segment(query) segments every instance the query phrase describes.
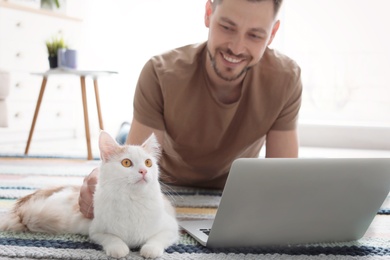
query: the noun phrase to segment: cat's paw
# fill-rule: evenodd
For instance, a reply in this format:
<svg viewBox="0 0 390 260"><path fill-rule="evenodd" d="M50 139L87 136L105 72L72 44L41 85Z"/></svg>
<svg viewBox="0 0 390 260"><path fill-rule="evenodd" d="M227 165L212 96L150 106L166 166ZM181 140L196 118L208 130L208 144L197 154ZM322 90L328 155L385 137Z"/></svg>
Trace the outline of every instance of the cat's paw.
<svg viewBox="0 0 390 260"><path fill-rule="evenodd" d="M141 248L140 253L140 255L146 258L156 258L162 256L164 252L164 248L160 246L156 245L146 244Z"/></svg>
<svg viewBox="0 0 390 260"><path fill-rule="evenodd" d="M124 243L119 243L121 244L111 244L107 246L104 248L107 255L112 257L117 258L125 257L130 251L128 246Z"/></svg>

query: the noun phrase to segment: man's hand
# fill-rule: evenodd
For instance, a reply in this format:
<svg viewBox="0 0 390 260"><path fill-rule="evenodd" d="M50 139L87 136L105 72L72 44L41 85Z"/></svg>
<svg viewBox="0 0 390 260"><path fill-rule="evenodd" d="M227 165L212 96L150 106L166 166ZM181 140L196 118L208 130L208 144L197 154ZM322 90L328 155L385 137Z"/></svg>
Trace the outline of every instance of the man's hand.
<svg viewBox="0 0 390 260"><path fill-rule="evenodd" d="M83 184L81 187L79 199L79 205L81 213L86 217L91 219L94 217L93 196L95 191L95 187L97 183L98 176L99 170L98 168L95 168L88 176L84 178Z"/></svg>

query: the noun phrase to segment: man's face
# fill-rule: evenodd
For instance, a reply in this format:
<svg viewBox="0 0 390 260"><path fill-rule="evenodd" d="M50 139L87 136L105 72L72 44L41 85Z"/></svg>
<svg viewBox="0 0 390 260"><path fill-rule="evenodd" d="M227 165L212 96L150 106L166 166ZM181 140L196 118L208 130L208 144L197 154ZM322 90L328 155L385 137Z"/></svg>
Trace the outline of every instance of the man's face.
<svg viewBox="0 0 390 260"><path fill-rule="evenodd" d="M217 5L213 11L210 2L206 5L205 25L209 28L209 35L207 47L208 49L208 57L214 72L217 77L225 81L234 81L241 78L249 68L259 62L264 53L266 48L271 43L280 23L275 21L273 5L273 1L269 0L257 2L252 2L245 0L223 0L221 4Z"/></svg>

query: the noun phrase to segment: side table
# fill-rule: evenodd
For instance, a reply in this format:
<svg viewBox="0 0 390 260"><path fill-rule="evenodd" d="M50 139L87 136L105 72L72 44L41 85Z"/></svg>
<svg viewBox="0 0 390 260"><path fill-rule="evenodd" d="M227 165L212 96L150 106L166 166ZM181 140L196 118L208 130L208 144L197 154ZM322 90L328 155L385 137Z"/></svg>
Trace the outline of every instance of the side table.
<svg viewBox="0 0 390 260"><path fill-rule="evenodd" d="M37 118L39 113L40 107L42 101L46 86L49 76L54 75L67 75L76 76L80 77L82 98L84 117L85 129L87 148L87 160L92 160L93 159L92 155L89 122L88 111L85 78L88 77L92 77L93 81L97 108L98 117L100 129L104 129L101 111L98 87L98 77L114 74L118 72L110 71L91 71L72 69L56 68L58 69L51 69L45 72L41 73L31 73L34 75L42 76L43 78L37 102L32 123L30 130L28 139L25 150L25 155L28 154Z"/></svg>

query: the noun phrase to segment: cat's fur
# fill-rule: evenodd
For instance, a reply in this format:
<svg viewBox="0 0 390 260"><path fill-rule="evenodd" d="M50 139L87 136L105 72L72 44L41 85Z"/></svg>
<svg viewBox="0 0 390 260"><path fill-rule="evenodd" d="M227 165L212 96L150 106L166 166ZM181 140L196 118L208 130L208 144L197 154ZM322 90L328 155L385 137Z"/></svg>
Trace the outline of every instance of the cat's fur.
<svg viewBox="0 0 390 260"><path fill-rule="evenodd" d="M147 141L141 146L119 146L109 134L102 131L99 138L99 145L102 162L100 168L98 182L94 196L94 220L86 219L80 212L78 202L81 187L67 186L39 190L18 200L10 213L3 218L0 223L0 230L41 232L52 233L75 233L89 235L91 239L102 246L107 255L118 258L126 256L129 252L129 247L141 247L140 254L145 257L154 258L162 255L165 248L175 243L178 239L178 226L175 216L174 208L162 193L158 177L158 171L159 146L155 136L151 135ZM131 167L128 160L131 160Z"/></svg>

